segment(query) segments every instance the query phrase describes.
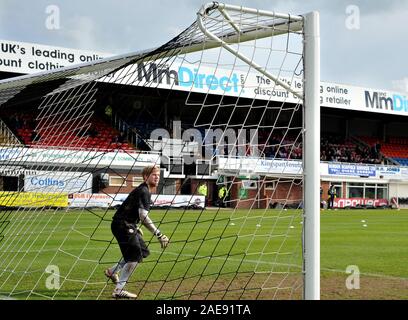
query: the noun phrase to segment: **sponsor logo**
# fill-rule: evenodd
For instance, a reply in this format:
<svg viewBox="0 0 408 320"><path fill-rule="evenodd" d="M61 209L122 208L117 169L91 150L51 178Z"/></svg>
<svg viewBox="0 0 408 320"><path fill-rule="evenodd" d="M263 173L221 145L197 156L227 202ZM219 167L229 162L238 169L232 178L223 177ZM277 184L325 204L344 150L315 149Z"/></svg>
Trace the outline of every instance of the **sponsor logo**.
<svg viewBox="0 0 408 320"><path fill-rule="evenodd" d="M378 199L358 198L336 198L334 201L334 207L340 208L351 207L355 207L361 205L377 207L387 206L388 204L388 200L386 199Z"/></svg>
<svg viewBox="0 0 408 320"><path fill-rule="evenodd" d="M226 92L238 92L238 88L239 78L237 74L233 73L229 76L218 76L201 72L196 68L191 68L184 66L180 66L177 71L171 69L165 65L161 66L154 63L145 64L141 63L137 65L137 77L138 81L142 81L168 85L173 84L184 87L193 87L202 89L217 90L219 89Z"/></svg>
<svg viewBox="0 0 408 320"><path fill-rule="evenodd" d="M406 96L401 95L397 94L393 94L392 96L388 96L386 92L379 92L373 91L375 92L370 93L370 91L365 91L365 100L366 108L385 110L400 111L408 112L408 100Z"/></svg>
<svg viewBox="0 0 408 320"><path fill-rule="evenodd" d="M65 184L64 181L50 178L44 178L32 177L30 181L32 185L37 186L51 186L64 187Z"/></svg>

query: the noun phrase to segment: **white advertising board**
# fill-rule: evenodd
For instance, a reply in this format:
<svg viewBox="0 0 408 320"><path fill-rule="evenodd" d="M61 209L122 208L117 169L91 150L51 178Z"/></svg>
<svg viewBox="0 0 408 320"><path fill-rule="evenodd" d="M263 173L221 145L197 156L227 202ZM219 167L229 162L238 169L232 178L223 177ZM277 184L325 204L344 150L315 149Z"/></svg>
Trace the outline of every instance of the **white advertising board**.
<svg viewBox="0 0 408 320"><path fill-rule="evenodd" d="M73 194L69 196L69 206L72 208L97 207L105 208L110 207L115 207L121 205L126 198L129 194ZM205 207L205 197L197 195L162 195L152 194L151 197L152 205L155 207L184 207L193 206L203 208Z"/></svg>
<svg viewBox="0 0 408 320"><path fill-rule="evenodd" d="M0 40L0 71L16 73L29 74L38 72L49 71L71 65L74 65L101 59L111 56L113 54L93 51L89 51L43 45L39 44L4 40Z"/></svg>
<svg viewBox="0 0 408 320"><path fill-rule="evenodd" d="M295 96L258 73L251 72L247 74L246 72L237 70L233 72L231 70L219 68L215 69L202 66L198 69L197 65L174 63L170 66L161 66L155 62L130 65L126 69L128 76L124 78L122 71L101 80L113 82L120 79L121 82L134 84L140 86L147 86L184 91L189 91L220 95L226 95L243 97L262 100L270 100L282 102L298 103L300 101ZM325 82L321 82L320 91L320 106L349 110L408 116L408 99L405 93ZM302 92L303 84L301 78L288 78L280 77L279 79L289 85L293 90Z"/></svg>
<svg viewBox="0 0 408 320"><path fill-rule="evenodd" d="M273 159L256 158L248 157L239 157L235 158L229 157L218 157L219 161L218 168L219 171L229 171L238 172L241 174L249 173L260 174L275 174L298 175L302 175L302 162L297 160Z"/></svg>
<svg viewBox="0 0 408 320"><path fill-rule="evenodd" d="M37 192L51 192L74 193L84 192L85 193L92 193L92 173L76 172L42 172L38 171L34 174L25 174L24 181L24 191Z"/></svg>
<svg viewBox="0 0 408 320"><path fill-rule="evenodd" d="M14 148L4 147L0 147L0 164L3 162L9 165L14 163L19 165L26 164L37 164L39 163L44 164L72 166L82 166L87 167L92 166L101 167L105 166L127 168L138 167L142 167L155 164L160 165L160 155L153 153L140 153L136 152L132 153L116 152L108 152L71 150L44 149L38 148L28 148L18 147Z"/></svg>
<svg viewBox="0 0 408 320"><path fill-rule="evenodd" d="M128 77L123 78L123 71L100 80L112 82L120 77L120 83L127 83L140 86L148 86L185 91L190 91L220 95L230 95L265 100L282 101L297 103L298 99L260 74L253 72L247 74L246 70L231 70L220 68L213 68L191 64L174 62L171 66L151 62L147 63L130 65L125 70L130 72ZM0 71L28 74L56 69L66 66L79 64L113 56L111 53L79 50L38 44L4 40L0 40ZM408 116L408 99L406 93L326 82L321 81L320 90L320 106L342 109ZM300 78L279 78L297 91L303 91L303 85Z"/></svg>

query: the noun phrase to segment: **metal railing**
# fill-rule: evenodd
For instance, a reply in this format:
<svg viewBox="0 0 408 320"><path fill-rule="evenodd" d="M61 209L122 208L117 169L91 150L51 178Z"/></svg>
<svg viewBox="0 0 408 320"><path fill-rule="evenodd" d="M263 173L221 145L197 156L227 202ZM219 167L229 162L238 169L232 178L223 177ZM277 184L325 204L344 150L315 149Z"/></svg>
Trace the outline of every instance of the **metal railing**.
<svg viewBox="0 0 408 320"><path fill-rule="evenodd" d="M134 145L134 146L138 147L139 135L137 132L137 130L130 125L115 113L112 113L111 124L114 128L121 132L124 132L125 134L126 139L129 143Z"/></svg>

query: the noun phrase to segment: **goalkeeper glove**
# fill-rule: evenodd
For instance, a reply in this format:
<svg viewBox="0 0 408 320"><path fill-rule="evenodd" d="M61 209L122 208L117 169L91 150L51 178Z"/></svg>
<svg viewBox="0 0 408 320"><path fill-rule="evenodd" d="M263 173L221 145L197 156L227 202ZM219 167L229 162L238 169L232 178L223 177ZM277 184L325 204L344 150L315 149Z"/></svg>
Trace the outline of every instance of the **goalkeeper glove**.
<svg viewBox="0 0 408 320"><path fill-rule="evenodd" d="M162 250L163 249L167 247L169 243L169 238L165 235L159 232L157 235L157 237L161 245Z"/></svg>

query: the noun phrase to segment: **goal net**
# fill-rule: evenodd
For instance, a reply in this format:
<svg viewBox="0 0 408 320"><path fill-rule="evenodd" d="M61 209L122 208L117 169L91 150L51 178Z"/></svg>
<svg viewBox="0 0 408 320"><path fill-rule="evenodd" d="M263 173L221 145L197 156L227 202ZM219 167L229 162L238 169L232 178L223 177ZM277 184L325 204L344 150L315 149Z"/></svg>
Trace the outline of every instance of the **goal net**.
<svg viewBox="0 0 408 320"><path fill-rule="evenodd" d="M136 269L125 288L143 299L317 299L319 289L319 182L318 19L316 13L299 16L232 6L214 2L201 7L194 23L175 38L158 48L31 76L24 76L0 82L0 114L5 126L0 149L1 172L0 193L0 297L17 299L110 299L114 285L104 276L104 270L121 259L119 247L111 232L112 216L131 190L142 182L141 172L146 165L158 165L161 169L161 182L152 196L153 208L148 215L170 239L170 245L163 251L155 237L142 227L150 254Z"/></svg>

